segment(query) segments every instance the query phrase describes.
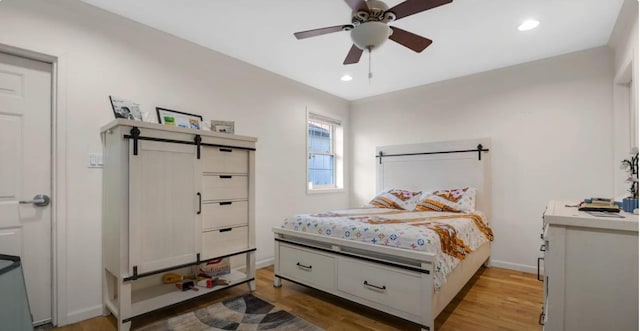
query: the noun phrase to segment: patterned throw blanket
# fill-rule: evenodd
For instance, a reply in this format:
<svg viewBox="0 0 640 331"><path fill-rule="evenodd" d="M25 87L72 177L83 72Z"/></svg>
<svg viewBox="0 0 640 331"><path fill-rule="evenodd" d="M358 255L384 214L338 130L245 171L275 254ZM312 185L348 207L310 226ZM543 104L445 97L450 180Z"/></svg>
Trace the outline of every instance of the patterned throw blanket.
<svg viewBox="0 0 640 331"><path fill-rule="evenodd" d="M436 253L435 278L436 288L440 287L446 280L446 275L468 254L487 242L493 240L493 233L482 214L478 212L469 214L461 213L425 212L406 211L394 209L376 208L364 208L313 214L298 215L287 219L282 223L282 228L311 233L343 239L359 241L405 249Z"/></svg>

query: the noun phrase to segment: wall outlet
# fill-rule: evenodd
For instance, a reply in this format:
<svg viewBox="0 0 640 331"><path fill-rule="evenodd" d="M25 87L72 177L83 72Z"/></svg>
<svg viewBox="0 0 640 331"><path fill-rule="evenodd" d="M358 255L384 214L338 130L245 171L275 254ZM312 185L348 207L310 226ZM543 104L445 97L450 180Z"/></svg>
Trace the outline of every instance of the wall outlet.
<svg viewBox="0 0 640 331"><path fill-rule="evenodd" d="M102 168L103 166L103 158L102 154L92 153L90 153L89 156L89 161L88 168Z"/></svg>

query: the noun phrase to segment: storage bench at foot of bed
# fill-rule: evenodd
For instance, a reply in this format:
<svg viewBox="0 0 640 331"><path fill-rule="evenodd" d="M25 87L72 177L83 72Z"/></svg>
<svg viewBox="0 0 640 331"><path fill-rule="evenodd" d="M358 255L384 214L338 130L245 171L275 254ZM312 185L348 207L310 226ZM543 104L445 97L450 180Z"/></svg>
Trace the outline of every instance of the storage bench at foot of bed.
<svg viewBox="0 0 640 331"><path fill-rule="evenodd" d="M276 257L274 286L281 287L280 278L318 289L364 305L423 325L424 330L433 330L433 320L431 304L433 289L433 280L430 263L425 263L420 267L413 267L409 270L393 266L394 260L386 262L360 259L343 252L340 248L333 246L334 252L325 246L313 248L308 241L301 245L289 242L276 241ZM379 255L374 259L380 259Z"/></svg>

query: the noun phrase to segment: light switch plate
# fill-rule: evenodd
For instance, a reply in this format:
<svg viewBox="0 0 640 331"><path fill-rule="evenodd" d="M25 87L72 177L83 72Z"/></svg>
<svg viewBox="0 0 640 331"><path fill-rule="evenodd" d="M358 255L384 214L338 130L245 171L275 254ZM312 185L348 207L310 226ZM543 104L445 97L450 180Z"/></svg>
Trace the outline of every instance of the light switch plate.
<svg viewBox="0 0 640 331"><path fill-rule="evenodd" d="M91 168L102 168L103 166L103 159L102 154L94 153L90 153L89 156L89 160L88 167Z"/></svg>

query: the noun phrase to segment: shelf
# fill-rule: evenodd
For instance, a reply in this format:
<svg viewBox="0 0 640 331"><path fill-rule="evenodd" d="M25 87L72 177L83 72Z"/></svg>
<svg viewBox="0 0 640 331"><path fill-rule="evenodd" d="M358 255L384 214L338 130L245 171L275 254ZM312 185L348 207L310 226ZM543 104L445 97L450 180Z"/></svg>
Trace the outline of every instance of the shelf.
<svg viewBox="0 0 640 331"><path fill-rule="evenodd" d="M230 274L219 277L230 281L230 285L221 286L217 286L211 289L202 287L198 287L198 291L190 290L186 291L182 291L176 288L175 284L161 284L149 287L132 292L132 315L122 318L131 318L163 307L210 293L245 282L250 280L246 274L238 271L232 270Z"/></svg>

